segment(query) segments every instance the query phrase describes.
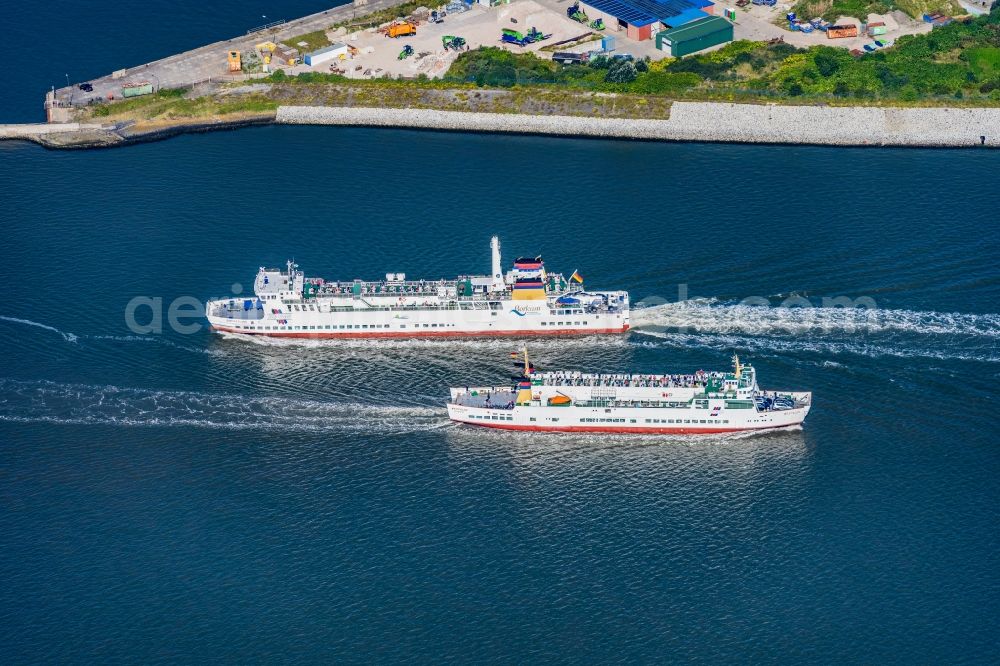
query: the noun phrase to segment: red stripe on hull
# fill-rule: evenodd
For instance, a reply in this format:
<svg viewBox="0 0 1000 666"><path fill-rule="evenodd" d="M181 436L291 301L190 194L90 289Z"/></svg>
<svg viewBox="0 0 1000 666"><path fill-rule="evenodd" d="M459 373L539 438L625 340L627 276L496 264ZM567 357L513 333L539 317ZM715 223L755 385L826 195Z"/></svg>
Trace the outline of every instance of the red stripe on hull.
<svg viewBox="0 0 1000 666"><path fill-rule="evenodd" d="M451 331L391 332L344 333L324 332L273 332L251 331L211 325L213 329L220 332L278 338L309 339L350 339L373 338L423 338L427 337L442 338L495 337L560 335L620 334L628 331L629 325L624 325L620 328L584 329L536 330L532 329L470 332Z"/></svg>
<svg viewBox="0 0 1000 666"><path fill-rule="evenodd" d="M509 424L478 423L454 419L450 420L467 425L495 429L538 432L568 432L591 433L624 434L685 434L689 435L708 434L716 434L751 431L773 430L801 425L801 423L774 426L739 428L713 428L707 429L620 427L590 426L562 426L558 427L517 425Z"/></svg>

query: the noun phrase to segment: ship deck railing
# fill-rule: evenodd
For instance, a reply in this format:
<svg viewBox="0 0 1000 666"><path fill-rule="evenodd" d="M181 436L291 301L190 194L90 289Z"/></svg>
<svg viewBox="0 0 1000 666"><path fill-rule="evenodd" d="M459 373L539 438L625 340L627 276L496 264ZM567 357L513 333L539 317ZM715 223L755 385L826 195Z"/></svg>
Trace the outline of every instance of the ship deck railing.
<svg viewBox="0 0 1000 666"><path fill-rule="evenodd" d="M689 409L694 406L691 402L662 401L646 400L599 400L574 400L573 405L578 407L601 408L640 408L663 409Z"/></svg>
<svg viewBox="0 0 1000 666"><path fill-rule="evenodd" d="M470 391L458 394L455 399L454 404L467 407L493 409L502 409L509 410L514 408L516 394L508 388L498 388L492 389L474 389L475 395Z"/></svg>
<svg viewBox="0 0 1000 666"><path fill-rule="evenodd" d="M264 310L257 308L244 309L241 302L238 307L231 306L227 303L219 303L208 313L212 316L229 319L249 321L258 321L263 319L265 315Z"/></svg>
<svg viewBox="0 0 1000 666"><path fill-rule="evenodd" d="M366 298L371 296L384 297L384 294L343 294L351 297L366 304L366 310L381 311L420 310L501 310L500 300L501 296L474 298L445 296L449 300L439 303L424 303L420 304L402 303L391 305L373 305ZM583 308L576 306L567 307L547 302L548 307L558 310L580 309L583 314L592 314L608 312L618 312L619 309L600 306ZM330 311L355 312L358 308L353 305L330 305ZM303 299L284 301L289 305L313 304L317 296L311 296ZM428 297L441 298L437 293L423 295ZM322 297L332 295L321 292L318 296ZM406 297L420 297L412 294ZM555 314L564 314L562 311Z"/></svg>
<svg viewBox="0 0 1000 666"><path fill-rule="evenodd" d="M581 373L560 374L546 373L536 373L533 377L533 381L537 381L543 386L554 386L583 387L587 386L621 388L706 388L706 379L723 379L723 374L691 375L601 375Z"/></svg>

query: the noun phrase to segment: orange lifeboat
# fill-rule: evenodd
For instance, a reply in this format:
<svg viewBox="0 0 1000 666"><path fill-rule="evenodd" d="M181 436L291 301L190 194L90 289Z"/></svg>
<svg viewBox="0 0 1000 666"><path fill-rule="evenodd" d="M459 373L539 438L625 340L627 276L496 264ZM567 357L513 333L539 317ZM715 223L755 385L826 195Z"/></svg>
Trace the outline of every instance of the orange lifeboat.
<svg viewBox="0 0 1000 666"><path fill-rule="evenodd" d="M569 397L561 394L552 397L548 399L547 404L550 406L570 406L572 403L572 399Z"/></svg>

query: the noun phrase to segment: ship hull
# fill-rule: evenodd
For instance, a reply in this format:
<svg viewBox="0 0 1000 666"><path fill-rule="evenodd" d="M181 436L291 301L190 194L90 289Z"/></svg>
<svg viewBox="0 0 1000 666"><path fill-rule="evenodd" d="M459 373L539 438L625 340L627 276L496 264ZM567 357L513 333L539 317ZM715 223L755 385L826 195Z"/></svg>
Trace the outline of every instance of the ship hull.
<svg viewBox="0 0 1000 666"><path fill-rule="evenodd" d="M332 303L313 302L292 308L275 303L234 311L225 309L225 301L210 302L205 306L210 327L219 332L288 339L427 338L513 337L621 334L629 331L629 313L626 308L615 310L589 311L582 307L558 308L544 301L530 306L514 301L500 301L475 307L393 308L380 304L376 307L350 307L351 300Z"/></svg>
<svg viewBox="0 0 1000 666"><path fill-rule="evenodd" d="M585 426L562 426L564 427L476 423L452 419L463 424L492 429L535 432L572 433L629 434L662 435L697 435L720 434L757 431L770 431L796 427L802 422L786 425L766 426L751 428L701 428L697 429L650 427L607 427Z"/></svg>
<svg viewBox="0 0 1000 666"><path fill-rule="evenodd" d="M616 328L592 328L570 329L495 329L460 331L396 331L380 332L376 331L366 332L271 332L240 329L213 324L212 329L221 333L228 333L276 338L297 339L344 339L385 338L404 339L427 338L473 338L506 337L563 336L619 334L626 333L629 329L629 324L624 324Z"/></svg>

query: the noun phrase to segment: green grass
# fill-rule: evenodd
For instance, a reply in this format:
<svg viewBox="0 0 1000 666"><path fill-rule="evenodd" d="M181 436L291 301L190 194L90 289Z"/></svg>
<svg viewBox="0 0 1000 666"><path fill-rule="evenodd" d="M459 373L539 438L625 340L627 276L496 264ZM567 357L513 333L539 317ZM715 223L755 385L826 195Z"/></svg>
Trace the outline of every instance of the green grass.
<svg viewBox="0 0 1000 666"><path fill-rule="evenodd" d="M305 54L332 45L324 30L318 30L281 41L291 47L299 50L301 54ZM300 46L300 42L305 42L307 46Z"/></svg>
<svg viewBox="0 0 1000 666"><path fill-rule="evenodd" d="M1000 48L993 46L986 47L972 48L964 51L964 57L979 80L984 81L1000 77Z"/></svg>
<svg viewBox="0 0 1000 666"><path fill-rule="evenodd" d="M150 120L180 118L195 118L244 113L256 114L275 110L280 103L261 95L255 95L232 99L217 100L211 97L187 98L183 96L186 91L182 89L174 89L161 91L152 95L104 104L87 110L91 117L118 120Z"/></svg>
<svg viewBox="0 0 1000 666"><path fill-rule="evenodd" d="M912 17L920 19L926 13L930 13L939 12L948 16L965 14L967 13L958 3L951 0L892 0L893 5Z"/></svg>
<svg viewBox="0 0 1000 666"><path fill-rule="evenodd" d="M912 17L919 19L924 13L939 12L949 15L966 13L953 0L799 0L793 8L800 18L807 19L821 17L829 21L833 21L842 16L849 16L864 21L870 13L885 14L895 9L899 9ZM777 22L783 26L784 22L780 17Z"/></svg>
<svg viewBox="0 0 1000 666"><path fill-rule="evenodd" d="M154 107L177 100L183 97L187 91L182 89L164 89L152 94L99 105L91 110L91 116L96 117L107 117L121 113L129 113L136 112L148 107Z"/></svg>

